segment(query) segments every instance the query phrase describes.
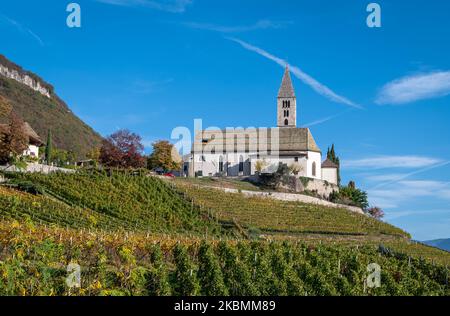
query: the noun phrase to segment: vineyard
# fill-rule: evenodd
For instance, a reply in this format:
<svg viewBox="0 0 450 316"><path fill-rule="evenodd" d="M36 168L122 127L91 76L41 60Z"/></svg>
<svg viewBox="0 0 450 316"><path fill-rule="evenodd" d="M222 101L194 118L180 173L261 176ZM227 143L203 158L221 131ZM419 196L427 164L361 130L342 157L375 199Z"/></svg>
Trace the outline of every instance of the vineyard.
<svg viewBox="0 0 450 316"><path fill-rule="evenodd" d="M206 241L201 239L185 240L165 239L141 236L130 238L119 235L87 233L83 234L78 231L50 228L4 221L0 226L0 238L2 245L0 256L0 295L214 295L420 295L450 295L448 267L394 252L385 253L372 246L356 247L317 245L313 246L297 242ZM371 262L381 266L381 287L373 288L366 285L367 267ZM81 266L81 287L70 288L66 285L67 267L71 263Z"/></svg>
<svg viewBox="0 0 450 316"><path fill-rule="evenodd" d="M408 234L395 227L346 210L259 198L246 198L240 194L232 194L200 187L192 183L172 183L138 172L105 172L93 171L73 174L6 174L7 182L0 186L0 295L357 295L450 295L448 284L450 257L449 253L411 242ZM365 283L368 274L367 265L376 262L381 268L381 287L372 288ZM66 284L69 264L80 265L81 287L70 287Z"/></svg>
<svg viewBox="0 0 450 316"><path fill-rule="evenodd" d="M112 230L140 231L166 233L176 233L185 232L201 234L220 234L221 226L211 219L209 215L186 199L161 180L143 175L132 175L125 172L115 172L111 174L99 172L87 173L65 174L55 173L50 175L32 174L9 174L11 188L0 188L0 215L6 218L12 218L19 219L25 216L36 222L59 225L64 227L85 228Z"/></svg>
<svg viewBox="0 0 450 316"><path fill-rule="evenodd" d="M247 228L259 230L264 233L285 233L290 235L299 233L318 234L371 235L386 235L410 238L409 234L396 227L364 215L350 212L344 209L334 208L296 202L287 202L258 197L250 198L238 193L226 193L221 191L188 184L181 182L177 182L179 189L201 206L214 210L219 218L223 220L236 220L241 225Z"/></svg>

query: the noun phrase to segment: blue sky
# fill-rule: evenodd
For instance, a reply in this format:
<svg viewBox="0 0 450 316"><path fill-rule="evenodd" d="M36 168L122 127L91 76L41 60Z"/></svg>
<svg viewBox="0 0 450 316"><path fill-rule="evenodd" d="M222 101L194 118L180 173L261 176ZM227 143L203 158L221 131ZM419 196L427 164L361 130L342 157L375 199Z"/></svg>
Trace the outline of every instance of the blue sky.
<svg viewBox="0 0 450 316"><path fill-rule="evenodd" d="M382 28L367 28L366 22L368 1L356 0L335 1L203 0L81 0L82 26L79 30L66 27L66 7L69 1L3 1L0 10L0 53L49 81L74 112L104 136L120 128L127 128L142 135L147 145L158 139L168 139L175 126L193 127L193 119L202 118L205 126L267 127L276 125L276 96L283 72L281 64L287 61L291 66L300 111L298 123L303 126L308 125L322 150L334 143L343 163L343 181L355 180L359 186L369 192L371 203L383 207L387 214L386 220L409 231L418 240L450 237L450 126L450 22L448 18L450 1L377 1L382 7Z"/></svg>

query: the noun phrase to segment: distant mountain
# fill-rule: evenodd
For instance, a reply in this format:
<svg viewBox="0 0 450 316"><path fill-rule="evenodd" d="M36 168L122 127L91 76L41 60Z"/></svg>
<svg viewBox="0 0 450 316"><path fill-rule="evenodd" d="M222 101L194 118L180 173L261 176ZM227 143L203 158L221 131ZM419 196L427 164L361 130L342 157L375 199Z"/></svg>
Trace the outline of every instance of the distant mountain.
<svg viewBox="0 0 450 316"><path fill-rule="evenodd" d="M101 142L101 136L76 116L62 100L55 94L53 86L46 82L37 75L23 69L19 66L10 61L2 55L0 55L0 123L6 123L10 112L12 108L24 121L28 122L45 142L49 128L52 130L53 142L57 148L72 151L76 154L78 158L83 158L91 148L98 146Z"/></svg>
<svg viewBox="0 0 450 316"><path fill-rule="evenodd" d="M450 251L450 238L448 239L441 239L426 241L422 242L425 244L448 251Z"/></svg>

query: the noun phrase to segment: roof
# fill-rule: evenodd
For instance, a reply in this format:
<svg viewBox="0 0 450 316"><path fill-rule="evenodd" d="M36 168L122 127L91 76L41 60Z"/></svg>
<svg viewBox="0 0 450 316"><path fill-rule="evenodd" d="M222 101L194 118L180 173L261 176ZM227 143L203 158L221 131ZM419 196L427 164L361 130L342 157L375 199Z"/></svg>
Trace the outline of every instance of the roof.
<svg viewBox="0 0 450 316"><path fill-rule="evenodd" d="M27 121L26 123L25 121L23 128L23 129L25 133L29 139L29 142L32 144L38 145L39 146L43 144L43 143L39 136L32 128ZM9 125L7 124L0 124L0 132L7 133L9 133Z"/></svg>
<svg viewBox="0 0 450 316"><path fill-rule="evenodd" d="M284 155L308 151L317 152L321 152L308 128L261 128L257 129L253 128L244 129L218 130L207 130L200 132L195 135L193 152L207 152L213 149L217 152L223 151L232 152L262 152L278 150L280 155Z"/></svg>
<svg viewBox="0 0 450 316"><path fill-rule="evenodd" d="M295 98L295 92L293 87L289 69L287 65L286 67L282 81L279 91L278 96L278 98Z"/></svg>
<svg viewBox="0 0 450 316"><path fill-rule="evenodd" d="M326 159L322 164L322 168L336 168L336 170L339 166L335 163L330 160L331 159Z"/></svg>

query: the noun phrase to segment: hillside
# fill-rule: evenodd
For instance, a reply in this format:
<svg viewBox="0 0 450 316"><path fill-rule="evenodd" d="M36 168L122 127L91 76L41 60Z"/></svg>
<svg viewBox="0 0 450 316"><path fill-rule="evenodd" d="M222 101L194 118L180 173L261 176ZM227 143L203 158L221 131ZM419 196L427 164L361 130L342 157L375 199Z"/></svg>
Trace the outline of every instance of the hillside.
<svg viewBox="0 0 450 316"><path fill-rule="evenodd" d="M143 171L126 172L122 171L91 171L72 174L5 174L7 180L0 189L0 295L270 295L450 295L448 286L450 253L411 242L408 234L393 226L344 210L290 202L283 203L261 198L248 198L186 183L175 183L150 176ZM83 279L81 289L67 289L64 276L68 263L76 263L83 267ZM382 284L380 288L370 289L364 286L368 263L377 262L382 268Z"/></svg>
<svg viewBox="0 0 450 316"><path fill-rule="evenodd" d="M445 250L450 252L450 239L438 239L436 240L424 241L423 243L431 246Z"/></svg>
<svg viewBox="0 0 450 316"><path fill-rule="evenodd" d="M61 149L73 151L79 158L84 157L91 148L100 144L101 140L101 136L70 111L69 107L56 95L52 86L33 73L24 70L1 55L0 56L0 65L12 72L15 76L34 87L39 87L42 93L14 79L8 78L4 75L0 74L0 123L6 123L9 111L12 109L26 121L30 123L33 128L41 137L45 141L48 129L52 129L53 139L56 147ZM48 91L50 98L43 94Z"/></svg>

